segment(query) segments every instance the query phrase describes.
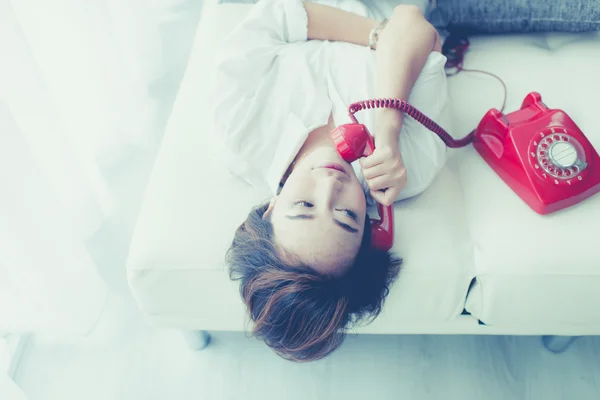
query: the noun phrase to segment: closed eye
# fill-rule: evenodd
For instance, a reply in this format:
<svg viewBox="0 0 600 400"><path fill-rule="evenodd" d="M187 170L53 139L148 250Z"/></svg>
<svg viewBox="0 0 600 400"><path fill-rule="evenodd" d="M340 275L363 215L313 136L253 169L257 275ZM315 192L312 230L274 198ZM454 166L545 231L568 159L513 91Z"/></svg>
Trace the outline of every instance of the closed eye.
<svg viewBox="0 0 600 400"><path fill-rule="evenodd" d="M299 215L286 215L286 219L287 218L291 220L315 220L315 216L314 215L306 214L301 214ZM333 220L335 224L336 224L343 229L348 232L353 233L357 233L358 229L352 227L347 224L337 220L334 218Z"/></svg>
<svg viewBox="0 0 600 400"><path fill-rule="evenodd" d="M286 215L287 219L298 220L314 220L315 216L311 214L300 214L298 215ZM354 228L347 224L334 218L333 221L339 226L347 232L356 233L358 232L358 229ZM356 223L358 223L358 219L356 214L354 211L347 209L334 209L344 213ZM307 208L313 208L314 204L303 200L299 200L292 203L293 207L299 206Z"/></svg>
<svg viewBox="0 0 600 400"><path fill-rule="evenodd" d="M336 209L336 211L340 211L344 213L353 220L353 221L358 222L357 214L351 210L347 209Z"/></svg>
<svg viewBox="0 0 600 400"><path fill-rule="evenodd" d="M313 204L303 200L298 200L293 203L294 206L299 205L303 206L304 207L311 208L315 206Z"/></svg>

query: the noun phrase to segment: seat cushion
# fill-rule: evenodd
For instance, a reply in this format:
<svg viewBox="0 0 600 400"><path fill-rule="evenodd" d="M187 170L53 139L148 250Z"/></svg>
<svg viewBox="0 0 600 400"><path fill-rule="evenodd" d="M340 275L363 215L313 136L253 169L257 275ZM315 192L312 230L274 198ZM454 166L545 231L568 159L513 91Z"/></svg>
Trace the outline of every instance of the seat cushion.
<svg viewBox="0 0 600 400"><path fill-rule="evenodd" d="M131 245L128 265L130 286L139 305L146 314L169 324L189 328L241 330L247 327L244 307L237 291L237 284L229 281L224 256L236 228L245 218L251 207L268 199L268 193L261 193L235 177L222 167L220 144L212 131L212 112L210 99L214 51L222 39L243 17L251 6L237 5L210 5L204 10L189 62L145 196ZM398 332L408 320L444 321L455 317L463 310L466 293L473 275L472 248L462 204L463 200L457 174L445 167L431 188L419 197L399 204L396 208L396 243L393 251L405 259L404 267L389 296L382 316L367 329L372 332Z"/></svg>
<svg viewBox="0 0 600 400"><path fill-rule="evenodd" d="M469 230L473 239L476 282L469 295L465 308L486 324L528 323L597 324L600 320L600 244L596 232L600 223L600 195L596 195L573 207L545 216L537 215L502 181L470 146L458 151L447 165L460 176ZM537 90L548 107L563 109L572 117L596 148L600 150L600 132L597 119L597 97L600 90L600 37L595 33L578 35L558 34L472 38L471 51L467 54L465 67L489 71L499 75L506 81L509 93L506 111L516 110L527 93ZM501 103L499 89L487 90L491 86L500 87L491 77L462 73L451 80L451 91L461 130L465 132L474 127L486 110Z"/></svg>

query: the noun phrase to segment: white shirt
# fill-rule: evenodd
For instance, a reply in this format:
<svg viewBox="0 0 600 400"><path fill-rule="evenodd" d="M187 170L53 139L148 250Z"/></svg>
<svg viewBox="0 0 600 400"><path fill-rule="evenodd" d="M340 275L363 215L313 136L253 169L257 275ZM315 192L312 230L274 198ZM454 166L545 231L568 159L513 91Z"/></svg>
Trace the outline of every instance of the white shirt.
<svg viewBox="0 0 600 400"><path fill-rule="evenodd" d="M353 102L375 97L376 71L375 51L367 47L343 42L307 40L307 14L301 0L260 0L253 7L247 16L225 40L217 58L215 105L215 127L227 150L225 161L231 171L255 187L277 195L281 179L311 131L327 124L331 113L336 126L351 122L347 114L347 106ZM401 200L418 194L427 188L444 164L446 147L437 136L410 118L405 117L399 138L399 146L407 172L407 185L396 200ZM445 56L434 51L429 57L409 96L409 102L434 120L438 118L447 102L447 84L444 70ZM358 0L319 0L315 2L337 7L360 15L383 19ZM375 110L366 110L356 114L357 118L370 132L374 132ZM371 204L371 200L359 163L355 162L353 166Z"/></svg>

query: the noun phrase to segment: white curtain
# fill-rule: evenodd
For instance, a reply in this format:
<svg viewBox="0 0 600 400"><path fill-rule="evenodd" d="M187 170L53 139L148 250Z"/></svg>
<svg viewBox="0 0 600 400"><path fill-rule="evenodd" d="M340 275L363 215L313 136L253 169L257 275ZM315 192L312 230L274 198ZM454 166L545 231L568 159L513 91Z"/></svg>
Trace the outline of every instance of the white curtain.
<svg viewBox="0 0 600 400"><path fill-rule="evenodd" d="M27 400L27 396L23 392L14 382L11 378L5 375L0 373L0 399L5 400Z"/></svg>
<svg viewBox="0 0 600 400"><path fill-rule="evenodd" d="M27 398L23 392L15 383L11 378L13 357L14 355L13 349L8 342L8 338L1 333L0 334L0 399L5 400L26 400Z"/></svg>
<svg viewBox="0 0 600 400"><path fill-rule="evenodd" d="M127 161L132 148L150 151L152 144L157 142L157 120L162 102L157 100L169 90L160 90L170 66L164 44L164 26L186 0L0 0L0 331L85 333L92 329L102 310L107 288L85 243L119 208L122 200L112 191L103 169Z"/></svg>

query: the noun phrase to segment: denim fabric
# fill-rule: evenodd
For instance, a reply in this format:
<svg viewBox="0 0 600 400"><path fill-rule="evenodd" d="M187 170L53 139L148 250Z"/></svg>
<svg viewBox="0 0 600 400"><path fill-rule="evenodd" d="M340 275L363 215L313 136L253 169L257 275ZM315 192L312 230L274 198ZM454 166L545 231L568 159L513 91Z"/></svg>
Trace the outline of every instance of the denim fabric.
<svg viewBox="0 0 600 400"><path fill-rule="evenodd" d="M457 31L467 34L484 33L551 32L579 32L600 30L600 0L437 0L437 4L428 11L427 16L428 20L439 30L446 33Z"/></svg>

